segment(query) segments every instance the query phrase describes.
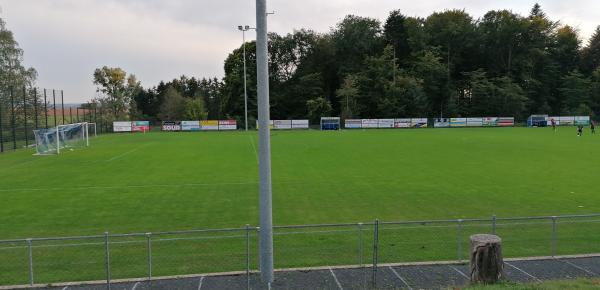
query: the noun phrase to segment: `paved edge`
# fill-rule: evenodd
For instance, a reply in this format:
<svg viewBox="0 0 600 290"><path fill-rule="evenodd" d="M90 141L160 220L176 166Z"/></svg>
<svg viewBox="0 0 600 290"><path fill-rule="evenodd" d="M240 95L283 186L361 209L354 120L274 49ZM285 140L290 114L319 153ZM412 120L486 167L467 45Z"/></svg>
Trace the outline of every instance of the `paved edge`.
<svg viewBox="0 0 600 290"><path fill-rule="evenodd" d="M195 278L208 277L231 276L245 275L247 271L234 271L230 272L225 272L198 274L181 275L154 277L152 279L144 278L117 279L109 281L112 283L131 283L151 281L172 280L176 279ZM58 287L63 287L106 284L107 280L96 280L92 281L69 282L57 283L53 283L26 285L14 285L0 286L0 290L33 289L37 288ZM557 259L589 258L600 257L600 253L573 255L551 256L543 256L519 258L505 258L504 262L521 261L531 261ZM455 260L453 261L440 261L418 262L392 263L384 263L376 265L380 267L415 266L438 265L456 265L467 264L469 261L463 261ZM310 271L338 269L354 269L366 267L372 267L372 264L366 264L362 265L348 265L330 266L308 267L290 268L276 269L275 272L306 271ZM251 275L260 272L256 270L250 270Z"/></svg>

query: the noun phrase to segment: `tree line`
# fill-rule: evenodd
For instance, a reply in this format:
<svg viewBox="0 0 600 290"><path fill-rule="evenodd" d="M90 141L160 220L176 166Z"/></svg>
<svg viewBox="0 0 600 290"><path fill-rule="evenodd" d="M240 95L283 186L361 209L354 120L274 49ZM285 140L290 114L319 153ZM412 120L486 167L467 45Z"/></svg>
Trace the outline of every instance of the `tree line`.
<svg viewBox="0 0 600 290"><path fill-rule="evenodd" d="M550 20L537 3L525 17L508 10L492 10L477 20L463 10L447 10L434 13L425 18L404 16L400 10L392 11L384 22L372 18L348 15L327 33L319 33L306 29L300 29L286 35L269 34L269 54L271 113L273 119L309 118L316 121L319 117L329 115L347 118L498 116L513 116L521 120L531 114L576 115L600 115L600 26L584 46L576 28ZM205 118L231 118L242 120L244 108L242 46L229 53L224 63L224 78L201 79L182 77L138 92L132 98L138 117L163 119L201 116ZM256 71L255 42L246 44L248 66L247 73L250 122L256 117ZM192 100L196 101L196 110L189 110Z"/></svg>
<svg viewBox="0 0 600 290"><path fill-rule="evenodd" d="M537 3L526 16L507 10L491 10L478 20L463 10L446 10L423 17L406 16L399 10L391 11L384 22L368 17L348 15L327 32L318 33L308 29L300 29L284 35L269 33L269 56L271 115L273 119L289 119L308 118L315 121L322 116L339 116L346 118L509 116L522 120L531 114L574 115L600 116L600 25L584 45L576 28L550 19ZM242 46L232 51L224 61L224 78L198 78L185 76L144 88L135 77L119 68L101 67L94 72L94 82L100 95L87 106L97 106L111 113L112 119L125 118L153 120L214 119L236 119L243 122L244 110L243 59ZM250 123L257 117L255 41L246 42L248 98ZM14 66L14 59L22 56L22 52L12 53L12 58L6 57L4 46L0 66L11 66L10 70L0 70L0 85L4 85L17 71L23 83L35 81L35 70Z"/></svg>

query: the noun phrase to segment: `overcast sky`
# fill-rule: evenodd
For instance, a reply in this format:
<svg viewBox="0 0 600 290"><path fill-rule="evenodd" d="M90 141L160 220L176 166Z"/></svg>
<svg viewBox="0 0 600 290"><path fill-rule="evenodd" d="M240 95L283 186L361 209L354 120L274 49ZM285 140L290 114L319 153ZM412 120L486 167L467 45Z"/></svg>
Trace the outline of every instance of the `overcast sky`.
<svg viewBox="0 0 600 290"><path fill-rule="evenodd" d="M88 100L96 94L91 77L95 68L105 65L118 66L137 76L144 86L154 86L161 80L170 80L184 74L190 76L223 77L223 62L229 52L241 44L241 34L236 27L241 24L255 25L255 1L251 0L0 0L1 15L25 52L25 64L36 68L39 74L38 83L40 87L61 89L65 90L65 101L80 102ZM284 34L299 28L309 28L319 32L326 32L347 14L373 17L384 21L391 10L399 9L407 16L426 16L435 11L455 8L464 9L476 19L492 9L510 9L525 16L536 1L426 0L421 1L409 0L267 0L269 9L277 13L269 18L269 30ZM550 18L578 28L583 39L589 38L600 21L600 2L593 0L540 0L540 4ZM256 35L251 31L246 37L253 40Z"/></svg>

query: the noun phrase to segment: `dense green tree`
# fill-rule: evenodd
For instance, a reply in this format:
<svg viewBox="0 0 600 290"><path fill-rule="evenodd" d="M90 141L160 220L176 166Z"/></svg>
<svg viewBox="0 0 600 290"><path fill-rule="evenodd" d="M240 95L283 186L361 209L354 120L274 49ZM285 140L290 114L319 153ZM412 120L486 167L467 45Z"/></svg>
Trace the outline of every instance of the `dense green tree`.
<svg viewBox="0 0 600 290"><path fill-rule="evenodd" d="M336 94L341 103L340 105L341 109L341 117L344 119L354 118L359 111L358 106L359 89L358 86L358 79L357 75L351 74L346 76L340 88L336 92Z"/></svg>
<svg viewBox="0 0 600 290"><path fill-rule="evenodd" d="M308 116L313 124L318 123L321 117L330 116L332 109L331 102L326 99L322 97L317 97L317 98L306 101L307 112L308 110Z"/></svg>
<svg viewBox="0 0 600 290"><path fill-rule="evenodd" d="M600 26L598 26L593 34L589 40L588 45L583 49L581 53L582 57L581 67L584 73L591 73L600 67Z"/></svg>
<svg viewBox="0 0 600 290"><path fill-rule="evenodd" d="M475 22L471 16L463 10L447 10L443 12L436 12L426 18L424 25L424 29L428 36L428 43L432 46L438 47L447 65L448 73L451 78L460 79L463 71L471 71L473 66L472 61L477 51L476 47L477 41L476 27Z"/></svg>
<svg viewBox="0 0 600 290"><path fill-rule="evenodd" d="M492 10L477 20L463 10L448 10L436 12L424 18L404 16L399 10L391 11L383 25L376 19L352 15L346 16L326 34L303 29L280 35L275 33L269 33L269 70L271 113L272 119L310 118L317 122L322 115L368 118L398 117L477 116L496 115L513 116L522 121L531 113L561 114L591 111L600 114L600 28L590 39L588 45L583 48L577 30L549 19L540 5L535 4L528 15L520 15L509 10ZM138 92L134 97L137 113L149 119L160 118L167 90L174 90L189 104L194 100L202 100L209 119L233 118L243 122L244 104L244 75L247 81L249 119L252 124L256 117L256 71L255 42L246 42L247 71L243 70L243 46L235 48L224 61L224 78L191 78L184 76Z"/></svg>
<svg viewBox="0 0 600 290"><path fill-rule="evenodd" d="M205 108L204 100L201 98L196 98L194 99L190 99L186 100L185 107L185 111L183 115L186 120L206 120L208 116L208 113Z"/></svg>
<svg viewBox="0 0 600 290"><path fill-rule="evenodd" d="M525 36L527 32L527 20L524 18L508 10L501 10L499 11L491 11L485 14L478 26L478 31L483 49L487 52L483 56L483 63L487 72L491 75L498 76L505 75L509 76L513 75L515 70L514 63L519 63L527 57L525 52L526 48L525 40Z"/></svg>
<svg viewBox="0 0 600 290"><path fill-rule="evenodd" d="M376 55L381 52L383 45L381 34L381 25L378 20L370 18L348 15L338 24L332 34L333 40L335 47L335 55L339 74L343 75L360 71L364 62L367 57Z"/></svg>
<svg viewBox="0 0 600 290"><path fill-rule="evenodd" d="M97 92L103 94L103 95L96 100L101 103L101 105L110 111L114 119L125 119L129 118L131 106L135 106L134 97L141 89L141 85L133 74L128 75L123 69L116 67L114 68L105 66L95 70L93 75L94 83L97 87Z"/></svg>
<svg viewBox="0 0 600 290"><path fill-rule="evenodd" d="M591 104L592 90L592 83L590 79L579 72L580 71L575 70L562 78L561 85L559 89L558 89L564 102L563 110L559 113L564 114L575 114L581 111L581 108L590 108Z"/></svg>
<svg viewBox="0 0 600 290"><path fill-rule="evenodd" d="M172 86L169 86L163 94L162 99L165 101L161 104L159 116L163 120L168 120L173 121L186 119L187 107L188 102L178 90Z"/></svg>
<svg viewBox="0 0 600 290"><path fill-rule="evenodd" d="M411 66L410 73L416 77L422 80L422 84L423 90L426 95L427 103L427 116L442 116L446 113L448 113L449 108L448 108L451 91L449 91L449 80L446 66L435 50L432 49L428 50L424 50L421 55L415 57L415 59Z"/></svg>
<svg viewBox="0 0 600 290"><path fill-rule="evenodd" d="M407 18L398 10L393 10L389 15L384 25L383 29L384 37L386 44L391 45L394 49L394 56L399 59L401 63L407 60L407 59L411 54L411 49L409 43L409 34L407 28L405 24Z"/></svg>
<svg viewBox="0 0 600 290"><path fill-rule="evenodd" d="M35 69L31 68L26 68L23 63L23 51L19 46L18 42L16 41L12 32L6 28L6 24L2 18L0 18L0 91L5 92L10 87L18 88L23 86L32 87L37 77L37 73Z"/></svg>

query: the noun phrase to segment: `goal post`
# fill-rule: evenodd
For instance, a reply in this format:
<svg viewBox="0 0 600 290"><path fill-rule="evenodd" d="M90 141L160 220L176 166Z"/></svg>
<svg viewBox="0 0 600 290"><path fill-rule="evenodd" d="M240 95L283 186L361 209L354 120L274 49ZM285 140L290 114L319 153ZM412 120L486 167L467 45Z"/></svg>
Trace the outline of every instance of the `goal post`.
<svg viewBox="0 0 600 290"><path fill-rule="evenodd" d="M34 130L34 134L36 143L36 155L43 155L60 154L62 150L67 148L71 149L81 147L85 147L89 146L89 136L90 130L94 130L94 137L95 135L95 123L89 123L86 122L82 123L77 123L73 124L59 125L53 128Z"/></svg>

